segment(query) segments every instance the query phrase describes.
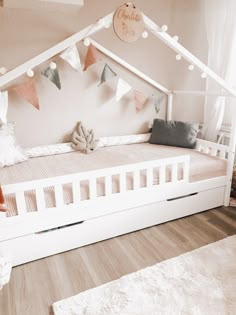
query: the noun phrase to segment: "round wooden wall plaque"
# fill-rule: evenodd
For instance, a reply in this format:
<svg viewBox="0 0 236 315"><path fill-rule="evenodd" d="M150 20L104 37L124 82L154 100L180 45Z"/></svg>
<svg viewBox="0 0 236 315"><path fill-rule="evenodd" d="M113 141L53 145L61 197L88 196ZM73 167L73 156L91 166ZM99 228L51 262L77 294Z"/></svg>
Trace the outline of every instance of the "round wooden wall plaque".
<svg viewBox="0 0 236 315"><path fill-rule="evenodd" d="M126 42L133 42L137 40L142 34L144 30L144 26L143 17L141 11L132 4L131 3L127 3L118 8L114 15L113 20L113 24L114 30L117 36L122 40Z"/></svg>

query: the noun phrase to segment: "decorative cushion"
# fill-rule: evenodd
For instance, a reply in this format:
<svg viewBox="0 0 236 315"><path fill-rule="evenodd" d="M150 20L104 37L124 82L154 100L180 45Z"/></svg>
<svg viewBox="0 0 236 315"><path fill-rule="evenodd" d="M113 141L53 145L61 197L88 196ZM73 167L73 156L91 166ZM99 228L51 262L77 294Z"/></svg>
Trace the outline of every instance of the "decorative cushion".
<svg viewBox="0 0 236 315"><path fill-rule="evenodd" d="M147 133L145 134L130 135L118 136L106 137L102 137L98 139L97 147L105 147L109 146L122 145L131 144L148 142L150 138L151 134L149 133Z"/></svg>
<svg viewBox="0 0 236 315"><path fill-rule="evenodd" d="M148 142L150 138L151 134L147 133L145 134L129 135L121 136L103 137L99 138L96 140L97 146L97 148L100 148L109 146L120 145L131 144ZM67 153L75 151L72 147L71 148L72 143L58 143L60 144L56 144L40 146L25 149L25 153L28 158L32 158L45 156L52 155Z"/></svg>
<svg viewBox="0 0 236 315"><path fill-rule="evenodd" d="M9 124L5 124L0 127L0 167L8 166L20 162L27 160L27 156L25 155L23 150L16 143L14 125L14 123L7 123Z"/></svg>
<svg viewBox="0 0 236 315"><path fill-rule="evenodd" d="M71 146L71 143L60 143L58 144L46 145L29 148L25 149L25 154L26 154L28 158L42 157L44 156L60 154L67 153L75 151Z"/></svg>
<svg viewBox="0 0 236 315"><path fill-rule="evenodd" d="M91 44L89 46L85 60L85 63L83 71L86 71L88 67L95 63L96 63L102 60L102 56L95 47Z"/></svg>
<svg viewBox="0 0 236 315"><path fill-rule="evenodd" d="M190 148L194 148L196 144L197 136L199 128L199 123L192 123L177 121L167 121L159 119L155 119L153 124L152 133L149 143L153 144L157 144L174 146L181 147Z"/></svg>
<svg viewBox="0 0 236 315"><path fill-rule="evenodd" d="M97 142L95 139L95 135L93 130L92 129L88 130L83 124L80 120L77 124L77 125L72 134L72 145L71 145L74 150L77 150L87 154L96 150L97 146Z"/></svg>

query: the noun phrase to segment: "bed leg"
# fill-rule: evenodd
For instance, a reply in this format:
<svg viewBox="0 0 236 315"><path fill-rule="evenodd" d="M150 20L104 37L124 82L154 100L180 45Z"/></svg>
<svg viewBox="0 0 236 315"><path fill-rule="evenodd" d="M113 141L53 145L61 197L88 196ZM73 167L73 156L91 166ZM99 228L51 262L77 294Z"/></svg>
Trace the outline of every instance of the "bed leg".
<svg viewBox="0 0 236 315"><path fill-rule="evenodd" d="M231 187L233 171L235 155L236 137L236 102L233 102L233 109L231 127L230 142L229 147L230 145L230 150L228 158L227 175L227 183L225 191L224 206L229 206L230 201Z"/></svg>

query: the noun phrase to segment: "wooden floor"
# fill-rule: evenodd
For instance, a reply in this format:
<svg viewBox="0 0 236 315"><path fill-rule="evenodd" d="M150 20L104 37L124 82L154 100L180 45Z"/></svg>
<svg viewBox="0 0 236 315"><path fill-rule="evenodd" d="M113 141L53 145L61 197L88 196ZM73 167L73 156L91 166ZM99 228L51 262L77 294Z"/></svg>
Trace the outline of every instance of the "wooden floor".
<svg viewBox="0 0 236 315"><path fill-rule="evenodd" d="M12 274L10 283L0 291L0 315L43 315L52 314L51 304L54 302L113 280L127 274L176 256L224 238L230 235L236 234L236 208L222 208L212 210L129 234L91 245L14 268Z"/></svg>

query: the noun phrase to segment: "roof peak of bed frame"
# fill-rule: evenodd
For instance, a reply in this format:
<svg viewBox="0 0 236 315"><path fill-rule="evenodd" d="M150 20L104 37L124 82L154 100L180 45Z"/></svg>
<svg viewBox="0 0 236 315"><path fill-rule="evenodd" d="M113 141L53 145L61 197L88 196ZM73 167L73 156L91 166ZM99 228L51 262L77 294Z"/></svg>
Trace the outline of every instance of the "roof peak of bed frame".
<svg viewBox="0 0 236 315"><path fill-rule="evenodd" d="M112 23L114 12L109 14L102 18L104 23L99 23L99 19L96 23L85 28L71 36L47 50L3 75L0 79L0 88L24 74L30 69L34 68L44 62L85 38L94 34L105 28L105 25L108 25ZM183 57L189 62L216 82L226 91L232 96L236 96L236 92L229 84L195 56L166 32L162 31L161 27L154 22L144 14L142 13L145 25L147 29L168 46ZM94 41L103 53L110 57L113 55L113 59L127 69L166 94L172 94L173 92L147 76L134 67L130 65L122 59L106 49L106 48ZM219 90L219 95L222 95L222 90Z"/></svg>

